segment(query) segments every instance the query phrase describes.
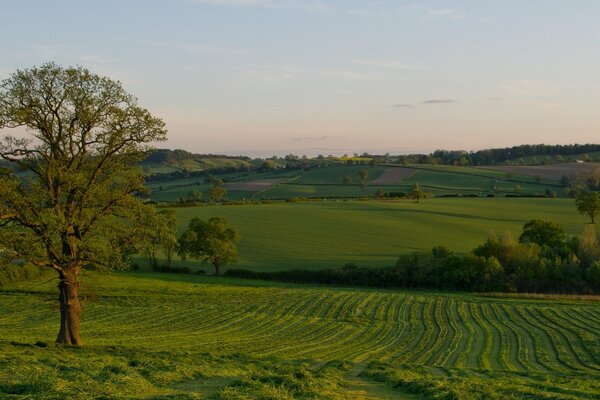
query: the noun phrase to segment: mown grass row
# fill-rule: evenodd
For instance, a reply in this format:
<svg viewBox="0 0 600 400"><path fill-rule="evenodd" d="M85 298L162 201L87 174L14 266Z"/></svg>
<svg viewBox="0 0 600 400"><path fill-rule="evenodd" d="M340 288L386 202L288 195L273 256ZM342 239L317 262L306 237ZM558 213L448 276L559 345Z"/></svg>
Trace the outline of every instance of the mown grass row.
<svg viewBox="0 0 600 400"><path fill-rule="evenodd" d="M546 300L498 299L469 295L332 288L315 288L199 277L167 277L150 274L117 274L103 277L87 272L81 289L87 299L82 327L89 351L104 352L111 347L115 352L101 357L109 364L130 358L126 353L134 351L139 354L162 353L165 358L174 350L202 359L202 354L221 357L237 354L254 366L238 366L238 376L244 377L265 358L295 365L319 365L336 360L345 363L380 363L367 372L375 379L399 382L409 376L418 382L440 375L447 380L445 389L455 387L468 375L481 385L497 384L496 379L506 379L506 385L514 384L513 377L519 378L518 391L559 392L566 398L576 398L579 389L568 382L560 382L560 377L600 379L600 306L597 302L565 301L553 303ZM53 282L19 283L0 292L0 333L0 367L10 365L11 381L27 382L28 377L15 371L20 355L18 348L23 345L31 355L45 350L35 368L40 371L62 365L50 348L37 350L28 346L37 341L48 342L55 333L57 316ZM163 374L161 384L148 373L143 384L171 390L182 382L208 380L206 366L200 375L190 372ZM430 372L415 375L406 373L408 366ZM225 380L216 365L212 374ZM75 354L70 354L70 362L81 363ZM10 378L0 369L0 381ZM78 366L82 373L89 367Z"/></svg>

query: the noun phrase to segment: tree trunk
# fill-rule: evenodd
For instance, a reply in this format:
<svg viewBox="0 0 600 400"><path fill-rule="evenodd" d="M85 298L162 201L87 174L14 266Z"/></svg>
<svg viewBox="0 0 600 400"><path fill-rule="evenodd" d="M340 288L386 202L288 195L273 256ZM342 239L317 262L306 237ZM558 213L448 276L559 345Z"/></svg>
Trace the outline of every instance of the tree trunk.
<svg viewBox="0 0 600 400"><path fill-rule="evenodd" d="M215 276L220 276L220 265L218 264L213 264L215 269Z"/></svg>
<svg viewBox="0 0 600 400"><path fill-rule="evenodd" d="M83 345L80 334L81 305L78 294L79 284L77 280L77 274L73 272L60 272L59 275L60 282L58 286L60 291L59 297L61 316L60 328L56 342L58 344L63 344L79 346Z"/></svg>

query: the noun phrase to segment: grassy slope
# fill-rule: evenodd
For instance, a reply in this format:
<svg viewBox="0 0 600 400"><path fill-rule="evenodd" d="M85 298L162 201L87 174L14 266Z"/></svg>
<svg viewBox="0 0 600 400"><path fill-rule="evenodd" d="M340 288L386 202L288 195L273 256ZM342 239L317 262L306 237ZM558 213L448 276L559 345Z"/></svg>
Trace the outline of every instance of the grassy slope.
<svg viewBox="0 0 600 400"><path fill-rule="evenodd" d="M596 302L507 299L491 299L477 295L315 287L161 274L115 274L107 276L86 272L82 278L82 293L87 299L82 327L87 346L81 349L32 346L37 341L49 342L57 330L56 282L28 282L0 290L0 398L13 398L10 393L39 398L218 399L282 399L417 398L406 394L405 390L423 394L423 398L490 399L520 398L539 399L593 399L600 390L600 304ZM386 381L392 386L378 385L375 381Z"/></svg>
<svg viewBox="0 0 600 400"><path fill-rule="evenodd" d="M447 199L428 199L418 204L407 199L396 202L367 202L283 203L264 205L226 206L214 206L176 209L182 231L193 216L204 218L215 216L224 216L241 231L242 240L239 245L240 253L240 262L237 267L267 270L295 268L308 268L339 267L348 262L355 262L364 266L392 265L399 254L417 250L428 250L436 245L444 244L459 252L467 252L482 242L493 232L500 234L510 230L517 237L523 224L529 220L539 218L559 222L570 234L581 234L587 219L577 213L572 199L512 199L451 198Z"/></svg>
<svg viewBox="0 0 600 400"><path fill-rule="evenodd" d="M421 184L426 191L434 195L453 194L475 194L483 197L491 192L500 196L507 194L544 194L547 189L562 194L562 188L555 181L545 180L537 184L532 176L512 174L511 179L507 179L507 173L468 167L425 165L411 165L406 167L416 169L416 173L398 185L369 185L362 190L359 183L358 172L364 169L369 173L368 182L373 181L383 174L390 166L371 167L364 165L353 165L311 169L303 174L299 171L262 173L229 174L223 177L230 181L250 181L272 177L290 177L290 181L258 193L230 191L228 199L235 200L255 198L259 199L305 197L372 197L379 188L387 192L410 192L416 183ZM179 196L186 196L191 189L198 189L206 193L209 186L205 185L196 186L197 182L201 182L202 178L186 178L150 184L153 199L159 201L173 201ZM353 184L347 185L341 184L344 176L350 176ZM517 190L517 185L521 187L520 191Z"/></svg>

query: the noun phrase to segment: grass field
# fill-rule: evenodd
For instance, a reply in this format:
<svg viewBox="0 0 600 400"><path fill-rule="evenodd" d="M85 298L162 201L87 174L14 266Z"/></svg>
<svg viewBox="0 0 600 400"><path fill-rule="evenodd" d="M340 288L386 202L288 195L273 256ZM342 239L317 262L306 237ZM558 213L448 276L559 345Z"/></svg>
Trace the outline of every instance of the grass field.
<svg viewBox="0 0 600 400"><path fill-rule="evenodd" d="M240 230L242 239L239 244L240 262L235 267L259 270L279 270L295 268L317 269L326 267L339 268L346 263L354 262L361 266L389 266L394 264L401 253L428 250L437 245L443 244L460 253L465 253L482 243L492 232L501 235L508 231L517 238L525 222L537 218L559 222L569 234L581 234L587 222L586 217L578 214L572 199L447 198L425 199L418 204L411 200L401 200L396 202L358 201L279 203L260 205L230 206L223 205L176 209L181 233L187 225L187 221L195 216L206 218L213 216L224 216ZM203 266L207 272L213 272L209 266Z"/></svg>
<svg viewBox="0 0 600 400"><path fill-rule="evenodd" d="M485 297L461 294L312 287L165 274L119 273L105 276L87 271L82 278L82 293L86 300L82 327L86 346L80 349L44 347L53 337L58 326L55 280L23 283L0 290L0 398L147 399L523 399L597 399L600 392L600 303L547 298L539 300Z"/></svg>
<svg viewBox="0 0 600 400"><path fill-rule="evenodd" d="M235 173L222 176L225 180L240 183L250 183L264 179L286 179L282 183L260 191L244 191L230 190L227 196L227 200L256 199L282 199L298 197L316 198L323 197L355 198L362 197L373 197L379 189L388 192L403 192L408 195L417 183L421 185L425 191L435 196L453 194L485 196L489 194L500 196L520 194L525 195L543 195L549 190L561 196L563 189L556 180L543 179L537 184L533 175L519 174L515 171L509 175L503 172L480 168L436 165L380 166L372 167L365 165L349 165L323 168L314 168L303 172L299 170L290 171L280 170L264 173ZM191 190L201 190L207 199L210 185L204 184L201 177L177 179L149 184L152 200L164 202L174 201L180 196L185 198ZM395 168L415 171L398 182L391 184L375 183L388 171ZM365 188L361 187L358 174L362 169L368 171L368 182ZM342 180L346 175L352 178L352 184L343 184Z"/></svg>

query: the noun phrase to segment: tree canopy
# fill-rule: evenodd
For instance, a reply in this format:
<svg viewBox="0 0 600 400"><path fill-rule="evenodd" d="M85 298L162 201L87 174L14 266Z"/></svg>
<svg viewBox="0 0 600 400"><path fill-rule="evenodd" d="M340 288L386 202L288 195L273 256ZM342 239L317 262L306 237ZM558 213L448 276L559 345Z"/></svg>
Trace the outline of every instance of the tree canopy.
<svg viewBox="0 0 600 400"><path fill-rule="evenodd" d="M587 214L590 218L592 224L596 223L595 222L595 218L600 211L600 195L596 192L583 192L576 197L576 206L580 214Z"/></svg>
<svg viewBox="0 0 600 400"><path fill-rule="evenodd" d="M94 74L84 68L64 68L50 62L39 67L17 71L0 84L0 129L20 128L15 135L4 135L0 142L0 157L10 165L0 171L0 235L8 239L4 245L11 250L11 259L28 259L37 265L54 269L59 275L61 322L57 343L81 345L79 326L81 310L78 294L78 274L83 267L91 264L97 267L117 268L125 265L125 254L140 220L147 208L135 195L144 190L142 175L136 167L151 143L166 139L166 132L163 121L137 105L137 100L125 91L120 83Z"/></svg>
<svg viewBox="0 0 600 400"><path fill-rule="evenodd" d="M240 240L240 234L234 227L230 226L227 220L222 217L213 217L206 221L194 216L190 221L188 228L181 236L179 240L179 255L184 259L188 256L213 265L215 269L215 275L220 275L220 267L225 264L237 262L238 256L236 245L234 244Z"/></svg>

